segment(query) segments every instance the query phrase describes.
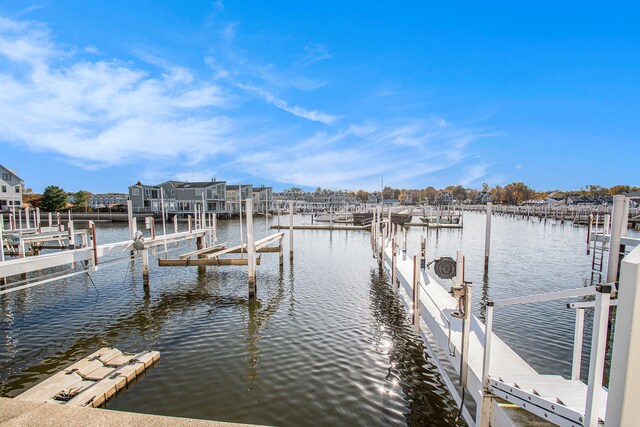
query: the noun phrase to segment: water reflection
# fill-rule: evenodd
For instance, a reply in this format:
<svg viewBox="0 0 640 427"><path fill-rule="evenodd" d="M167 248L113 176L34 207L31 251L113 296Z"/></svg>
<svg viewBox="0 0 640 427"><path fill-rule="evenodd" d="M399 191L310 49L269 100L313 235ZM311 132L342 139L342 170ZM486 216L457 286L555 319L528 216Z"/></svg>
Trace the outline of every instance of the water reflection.
<svg viewBox="0 0 640 427"><path fill-rule="evenodd" d="M421 339L413 333L412 327L407 320L406 313L397 296L392 289L383 272L378 269L372 269L370 274L371 286L370 290L371 304L371 311L374 317L374 323L378 329L376 334L379 350L388 354L389 362L387 385L381 388L382 394L402 393L407 404L403 412L408 425L464 425L463 421L456 418L455 402L444 392L445 386L435 366L426 354Z"/></svg>

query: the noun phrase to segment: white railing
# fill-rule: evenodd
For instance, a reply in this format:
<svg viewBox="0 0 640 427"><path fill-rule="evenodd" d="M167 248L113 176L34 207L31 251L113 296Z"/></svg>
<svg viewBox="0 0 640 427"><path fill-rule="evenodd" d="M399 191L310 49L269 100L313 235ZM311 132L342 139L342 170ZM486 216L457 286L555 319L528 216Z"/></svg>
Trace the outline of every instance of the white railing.
<svg viewBox="0 0 640 427"><path fill-rule="evenodd" d="M598 418L602 388L603 372L606 346L607 324L610 302L610 295L613 288L612 284L599 285L536 295L513 298L487 302L485 317L485 329L482 380L485 396L488 392L491 357L491 348L494 308L545 301L549 301L589 295L595 295L595 300L592 304L595 309L591 348L591 352L585 412L585 426L594 426L598 424ZM584 317L583 311L590 303L574 303L583 305L577 311L574 339L574 348L572 372L572 379L579 379L582 350L582 344Z"/></svg>

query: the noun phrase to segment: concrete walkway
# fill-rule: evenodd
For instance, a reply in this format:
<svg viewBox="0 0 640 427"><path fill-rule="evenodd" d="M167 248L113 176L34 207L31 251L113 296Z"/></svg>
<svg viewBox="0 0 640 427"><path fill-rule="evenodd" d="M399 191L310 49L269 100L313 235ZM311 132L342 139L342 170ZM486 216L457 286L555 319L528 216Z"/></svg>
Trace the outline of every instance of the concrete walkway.
<svg viewBox="0 0 640 427"><path fill-rule="evenodd" d="M102 409L98 409L82 407L67 407L63 405L44 403L36 403L6 398L0 398L0 426L32 426L45 425L55 427L96 426L116 426L120 427L133 426L158 427L164 426L179 427L246 427L246 424L239 424L163 416L140 414Z"/></svg>

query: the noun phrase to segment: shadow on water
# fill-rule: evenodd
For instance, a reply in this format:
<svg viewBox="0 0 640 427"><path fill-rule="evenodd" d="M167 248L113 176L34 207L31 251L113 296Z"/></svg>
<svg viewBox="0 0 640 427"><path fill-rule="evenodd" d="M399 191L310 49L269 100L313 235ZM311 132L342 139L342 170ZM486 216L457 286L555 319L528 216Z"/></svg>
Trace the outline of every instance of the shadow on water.
<svg viewBox="0 0 640 427"><path fill-rule="evenodd" d="M404 414L408 425L422 426L426 425L449 426L465 425L463 421L456 418L457 412L455 403L448 394L447 389L438 372L437 368L426 353L421 338L414 333L412 326L408 321L406 312L383 272L373 268L370 274L371 288L370 286L371 308L375 323L379 331L377 336L382 346L388 349L390 367L386 378L390 383L390 390L396 385L401 389L407 403Z"/></svg>

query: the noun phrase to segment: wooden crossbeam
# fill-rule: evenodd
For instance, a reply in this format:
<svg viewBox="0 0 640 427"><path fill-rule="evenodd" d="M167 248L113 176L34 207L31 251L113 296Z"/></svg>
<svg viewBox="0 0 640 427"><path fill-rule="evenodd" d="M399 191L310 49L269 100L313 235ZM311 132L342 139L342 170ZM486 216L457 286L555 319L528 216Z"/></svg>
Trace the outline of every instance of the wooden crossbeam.
<svg viewBox="0 0 640 427"><path fill-rule="evenodd" d="M220 243L210 247L183 254L178 257L181 259L187 259L197 255L202 255L207 253L212 252L225 248L227 244L227 242L223 242L225 243Z"/></svg>
<svg viewBox="0 0 640 427"><path fill-rule="evenodd" d="M159 259L159 267L173 267L180 266L184 267L193 266L227 266L248 265L248 258L218 258L214 259L206 258L200 259ZM256 265L261 265L261 258L256 258Z"/></svg>

